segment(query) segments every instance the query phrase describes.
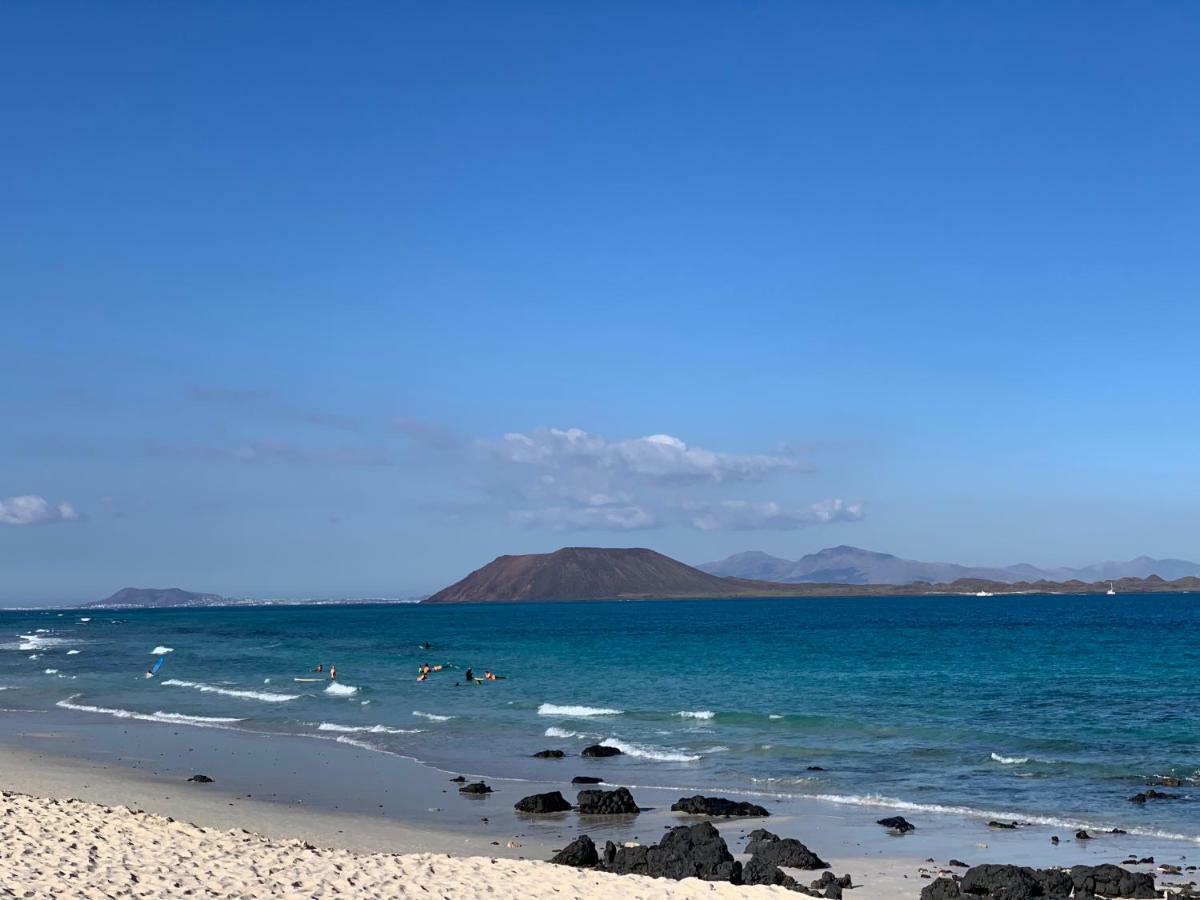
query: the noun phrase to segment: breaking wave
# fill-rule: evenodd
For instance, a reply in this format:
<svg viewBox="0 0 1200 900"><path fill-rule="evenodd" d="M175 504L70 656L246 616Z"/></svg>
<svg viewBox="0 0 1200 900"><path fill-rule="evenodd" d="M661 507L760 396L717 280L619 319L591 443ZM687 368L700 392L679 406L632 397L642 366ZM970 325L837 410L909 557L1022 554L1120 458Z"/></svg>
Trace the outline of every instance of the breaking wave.
<svg viewBox="0 0 1200 900"><path fill-rule="evenodd" d="M411 734L422 733L422 729L409 729L395 728L382 725L360 726L346 726L334 723L321 722L317 726L318 730L323 731L346 733L404 734Z"/></svg>
<svg viewBox="0 0 1200 900"><path fill-rule="evenodd" d="M559 705L544 703L538 707L537 713L544 716L585 717L620 715L624 710L609 708L598 708L579 705Z"/></svg>
<svg viewBox="0 0 1200 900"><path fill-rule="evenodd" d="M455 716L432 714L414 710L412 713L413 716L424 718L430 721L437 722L444 722L455 718Z"/></svg>
<svg viewBox="0 0 1200 900"><path fill-rule="evenodd" d="M699 755L688 754L677 751L660 749L623 741L616 738L611 737L602 741L601 745L616 748L624 754L629 756L663 762L694 762L700 759Z"/></svg>
<svg viewBox="0 0 1200 900"><path fill-rule="evenodd" d="M169 679L160 683L165 686L176 686L192 688L207 693L212 693L244 699L256 700L275 703L284 702L297 699L300 695L283 694L279 693L228 689L205 684L175 679Z"/></svg>
<svg viewBox="0 0 1200 900"><path fill-rule="evenodd" d="M56 706L69 710L107 715L117 718L154 722L164 724L189 725L199 727L226 728L241 721L241 718L195 716L186 714L157 711L151 714L143 713L117 708L109 708L72 702L81 695L73 695L72 697L57 702Z"/></svg>

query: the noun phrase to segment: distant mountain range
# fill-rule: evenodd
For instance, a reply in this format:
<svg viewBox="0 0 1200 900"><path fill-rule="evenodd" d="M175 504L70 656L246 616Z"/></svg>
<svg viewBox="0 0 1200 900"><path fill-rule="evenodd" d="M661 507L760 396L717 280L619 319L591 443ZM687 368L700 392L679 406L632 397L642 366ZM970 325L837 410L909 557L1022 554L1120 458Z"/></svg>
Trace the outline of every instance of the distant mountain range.
<svg viewBox="0 0 1200 900"><path fill-rule="evenodd" d="M693 599L892 595L969 594L990 596L997 593L1106 593L1110 582L1077 580L1055 581L1040 579L1011 582L977 577L957 577L950 581L874 584L831 580L856 576L857 569L845 567L846 554L830 551L833 568L813 568L831 578L829 582L789 582L714 575L645 548L587 548L573 547L545 554L500 557L425 600L429 603L514 602L544 602L607 599ZM1114 578L1116 593L1200 591L1200 577L1189 576L1171 581L1152 575L1146 578ZM771 557L760 559L752 556L747 565L761 565L752 571L768 573ZM880 563L897 558L881 554L870 554L882 558ZM905 570L893 568L900 575Z"/></svg>
<svg viewBox="0 0 1200 900"><path fill-rule="evenodd" d="M1178 559L1156 559L1144 556L1125 562L1109 561L1081 568L1046 569L1024 564L1001 567L983 567L946 563L909 560L892 555L848 546L837 546L804 556L797 560L788 560L757 551L739 553L720 561L702 564L697 569L717 576L791 583L829 583L871 585L905 585L917 582L950 583L960 579L978 579L1010 584L1021 582L1048 581L1062 582L1074 580L1087 582L1158 576L1167 581L1200 576L1200 564Z"/></svg>

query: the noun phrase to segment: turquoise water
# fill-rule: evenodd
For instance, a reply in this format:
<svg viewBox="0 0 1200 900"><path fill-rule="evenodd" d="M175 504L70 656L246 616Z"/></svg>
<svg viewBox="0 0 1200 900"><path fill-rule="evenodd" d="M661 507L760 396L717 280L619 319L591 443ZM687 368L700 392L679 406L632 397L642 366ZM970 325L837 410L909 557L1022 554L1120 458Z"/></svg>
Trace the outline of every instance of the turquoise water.
<svg viewBox="0 0 1200 900"><path fill-rule="evenodd" d="M553 766L633 785L710 788L746 794L828 797L844 803L923 809L963 809L1054 823L1068 821L1200 840L1200 603L1187 595L1126 597L938 597L537 605L269 607L167 611L0 611L0 706L116 721L132 715L173 724L299 734L417 758L446 768L498 776L537 778ZM1126 799L1155 775L1185 778L1184 800L1135 806ZM627 751L617 760L531 760L536 750L557 747L571 752L605 740ZM339 683L295 681L319 662L338 667ZM467 665L508 676L483 686L461 685ZM156 679L142 677L159 646L173 648ZM418 684L415 669L424 660L454 666Z"/></svg>

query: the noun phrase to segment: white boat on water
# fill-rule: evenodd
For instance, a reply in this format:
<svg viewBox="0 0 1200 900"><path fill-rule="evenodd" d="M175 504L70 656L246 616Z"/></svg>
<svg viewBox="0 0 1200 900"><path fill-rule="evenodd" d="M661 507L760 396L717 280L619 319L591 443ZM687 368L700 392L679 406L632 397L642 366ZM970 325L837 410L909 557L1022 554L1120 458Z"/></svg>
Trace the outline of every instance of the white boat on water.
<svg viewBox="0 0 1200 900"><path fill-rule="evenodd" d="M981 597L989 597L994 596L994 593L982 590L975 593L974 596Z"/></svg>
<svg viewBox="0 0 1200 900"><path fill-rule="evenodd" d="M1109 596L1115 596L1116 592L1114 588L1113 582L1110 582L1108 591L1105 593Z"/></svg>

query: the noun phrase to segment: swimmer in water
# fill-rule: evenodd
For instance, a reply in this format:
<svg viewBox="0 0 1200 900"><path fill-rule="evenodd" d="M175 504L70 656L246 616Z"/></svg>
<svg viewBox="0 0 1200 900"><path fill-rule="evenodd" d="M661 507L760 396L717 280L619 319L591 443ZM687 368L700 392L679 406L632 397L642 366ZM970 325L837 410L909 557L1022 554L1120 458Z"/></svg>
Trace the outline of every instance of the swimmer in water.
<svg viewBox="0 0 1200 900"><path fill-rule="evenodd" d="M337 680L337 672L336 665L331 665L329 673L331 680Z"/></svg>

